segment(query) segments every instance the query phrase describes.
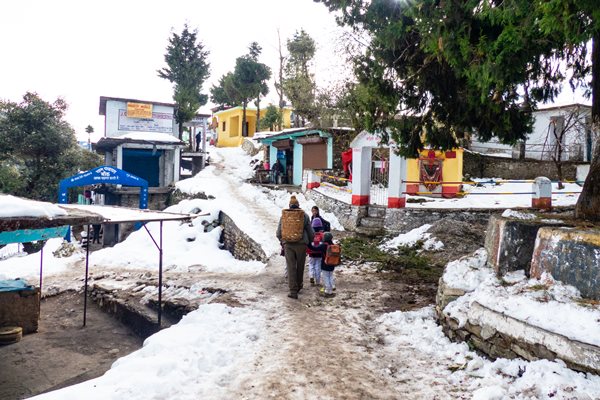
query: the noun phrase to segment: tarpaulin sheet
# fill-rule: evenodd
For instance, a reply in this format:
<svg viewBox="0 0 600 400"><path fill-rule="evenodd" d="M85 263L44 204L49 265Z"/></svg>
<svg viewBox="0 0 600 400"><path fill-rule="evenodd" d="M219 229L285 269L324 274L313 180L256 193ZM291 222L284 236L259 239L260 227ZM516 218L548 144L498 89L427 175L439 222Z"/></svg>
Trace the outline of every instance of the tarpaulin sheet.
<svg viewBox="0 0 600 400"><path fill-rule="evenodd" d="M27 282L21 279L16 279L12 280L0 280L0 292L9 292L25 290L34 290L33 286L27 284Z"/></svg>

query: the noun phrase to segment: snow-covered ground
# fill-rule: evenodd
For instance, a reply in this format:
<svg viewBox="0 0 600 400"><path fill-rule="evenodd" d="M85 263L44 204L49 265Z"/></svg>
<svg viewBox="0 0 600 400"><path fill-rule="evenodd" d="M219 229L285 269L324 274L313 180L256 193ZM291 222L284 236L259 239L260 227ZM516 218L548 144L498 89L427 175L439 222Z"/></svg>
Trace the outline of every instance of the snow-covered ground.
<svg viewBox="0 0 600 400"><path fill-rule="evenodd" d="M509 208L526 208L531 207L532 185L530 181L510 181L506 183L486 183L493 179L487 178L483 179L475 179L476 182L487 182L476 185L463 184L463 192L469 193L463 197L447 199L443 198L407 195L407 208L449 208L454 209ZM573 206L577 201L582 187L573 183L564 183L565 189L558 190L558 184L552 183L552 203L556 206ZM326 186L322 186L313 190L315 190L328 196L349 204L351 203L351 192L333 189ZM387 205L387 188L371 188L371 198L376 204ZM417 199L423 202L412 202Z"/></svg>
<svg viewBox="0 0 600 400"><path fill-rule="evenodd" d="M569 369L561 361L553 362L545 360L529 362L520 359L510 360L500 358L492 362L469 350L466 343L452 343L443 334L440 326L435 323L433 307L428 307L414 312L397 312L386 314L378 319L377 333L382 336L389 363L395 360L401 362L403 353L416 351L422 359L429 359L427 375L436 378L435 385L450 387L447 397L436 397L438 392L433 385L416 384L415 391L419 391L418 396L406 398L432 399L437 398L467 398L460 396L459 388L471 394L473 399L481 400L512 399L594 399L600 398L600 377L590 374L578 373ZM406 375L396 377L400 379L415 379L409 368ZM452 395L452 388L457 388L456 392ZM395 375L390 369L387 374Z"/></svg>
<svg viewBox="0 0 600 400"><path fill-rule="evenodd" d="M147 339L141 349L117 360L109 371L102 376L64 389L35 397L37 399L75 400L84 399L138 399L142 400L155 399L188 399L192 400L205 398L222 399L233 398L232 389L236 387L236 383L247 376L244 372L245 366L252 363L268 339L264 324L265 317L261 312L245 308L233 308L220 304L207 304L188 314L176 325L161 331Z"/></svg>
<svg viewBox="0 0 600 400"><path fill-rule="evenodd" d="M339 275L338 296L333 303L324 302L308 287L302 290L300 301L287 299L282 277L283 259L275 254L280 250L274 232L282 208L287 206L289 192L263 189L243 182L249 175L249 158L239 149L211 149L212 165L193 178L179 182L177 187L187 193L202 191L213 196L215 200L187 200L172 207L168 211L187 212L197 209L210 214L196 219L191 225L174 222L164 222L165 272L187 276L193 281L188 293L178 292L181 297L197 296L200 289L208 284L218 285L236 293L240 301L239 308L216 304L202 305L177 324L148 338L141 349L118 360L107 373L96 379L35 397L39 399L157 399L238 398L253 399L276 398L305 399L370 398L459 399L600 399L600 377L573 372L559 362L498 359L492 362L469 351L466 345L451 343L443 335L430 307L414 311L377 314L370 304L382 294L355 290L362 303L344 292L343 281L353 279L356 288L369 271L356 268ZM513 286L490 286L478 293L481 282L490 280L489 271L481 269L485 254L479 253L449 269L467 290L477 289L472 295L483 302L486 295L491 303L515 294L515 302L503 302L511 310L525 309L538 313L532 304L539 300L522 277L515 277ZM117 274L121 271L155 271L157 250L145 231L140 230L115 247L95 252L91 259L94 269ZM239 227L261 244L270 259L268 263L239 262L218 247L218 229L204 233L202 220L212 221L220 209L226 212ZM30 275L37 278L39 254L0 261L0 275L11 277ZM65 260L51 256L60 241L52 240L45 245L45 272L59 278L81 260L81 252ZM395 246L431 239L422 227L404 237L394 238L388 245ZM599 331L592 326L578 324L572 329L582 331L575 337L588 339ZM568 289L548 289L553 301L573 295ZM298 194L301 205L308 212L313 203ZM334 228L341 228L333 214L324 213ZM206 268L199 272L191 272L190 267L199 264ZM64 285L71 285L74 277L65 274ZM156 238L157 224L148 224Z"/></svg>
<svg viewBox="0 0 600 400"><path fill-rule="evenodd" d="M433 226L429 224L425 224L404 234L400 234L390 239L385 241L380 245L380 249L390 251L402 246L411 247L416 245L419 241L423 242L422 249L433 251L443 249L444 245L442 242L431 236L431 233L426 232Z"/></svg>
<svg viewBox="0 0 600 400"><path fill-rule="evenodd" d="M551 276L545 275L540 279L527 279L522 270L509 273L501 279L497 278L490 268L482 265L480 252L474 257L453 263L444 275L444 281L451 287L463 288L471 291L447 305L444 312L458 320L460 325L464 325L470 305L476 302L490 309L541 328L584 343L600 346L600 338L598 334L600 327L600 306L583 301L576 288L554 280Z"/></svg>

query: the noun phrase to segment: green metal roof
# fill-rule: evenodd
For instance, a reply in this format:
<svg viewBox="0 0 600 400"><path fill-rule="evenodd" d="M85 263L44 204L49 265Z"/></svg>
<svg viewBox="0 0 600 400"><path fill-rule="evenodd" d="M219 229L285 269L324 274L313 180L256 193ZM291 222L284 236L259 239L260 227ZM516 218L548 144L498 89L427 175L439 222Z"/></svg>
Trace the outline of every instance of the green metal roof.
<svg viewBox="0 0 600 400"><path fill-rule="evenodd" d="M293 139L299 137L309 136L317 134L321 137L329 138L332 137L331 133L322 130L316 129L311 129L297 128L293 130L290 129L287 133L284 131L280 133L270 136L263 138L255 139L265 144L270 144L275 141L287 139Z"/></svg>

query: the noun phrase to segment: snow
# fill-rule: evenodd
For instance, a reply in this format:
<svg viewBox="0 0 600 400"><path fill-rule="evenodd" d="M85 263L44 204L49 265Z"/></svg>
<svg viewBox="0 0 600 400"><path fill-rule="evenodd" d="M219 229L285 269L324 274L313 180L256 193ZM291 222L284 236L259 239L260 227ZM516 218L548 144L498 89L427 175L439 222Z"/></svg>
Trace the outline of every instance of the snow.
<svg viewBox="0 0 600 400"><path fill-rule="evenodd" d="M176 137L172 135L164 133L156 132L129 132L115 137L111 137L111 139L122 139L137 140L158 142L173 143L181 143L181 141Z"/></svg>
<svg viewBox="0 0 600 400"><path fill-rule="evenodd" d="M510 209L506 209L502 214L502 217L509 218L519 219L524 220L532 220L537 218L535 214L526 213Z"/></svg>
<svg viewBox="0 0 600 400"><path fill-rule="evenodd" d="M573 287L554 280L549 275L545 275L540 279L527 279L522 270L507 274L502 281L490 274L477 288L447 305L443 312L457 318L460 325L464 325L467 311L474 301L490 309L538 327L584 343L600 346L600 338L597 333L600 319L600 307L592 305L587 305L583 302L577 290Z"/></svg>
<svg viewBox="0 0 600 400"><path fill-rule="evenodd" d="M174 213L154 211L149 210L133 209L121 207L107 206L93 205L63 204L62 208L88 211L100 215L108 222L121 222L142 221L175 220L179 220L189 218L189 214Z"/></svg>
<svg viewBox="0 0 600 400"><path fill-rule="evenodd" d="M40 400L99 399L168 399L233 398L229 391L244 374L241 369L252 363L261 350L266 340L264 327L265 317L261 312L244 308L233 308L220 304L207 304L183 317L179 323L148 338L141 349L117 360L103 376L72 386L35 397Z"/></svg>
<svg viewBox="0 0 600 400"><path fill-rule="evenodd" d="M30 200L9 195L0 194L0 218L21 217L43 217L50 218L67 215L66 211L53 204L45 202Z"/></svg>
<svg viewBox="0 0 600 400"><path fill-rule="evenodd" d="M486 265L487 257L487 251L482 248L476 251L473 255L466 256L458 260L453 261L447 264L444 271L443 280L446 285L452 288L461 289L465 291L474 291L480 284L486 280L494 277L493 270Z"/></svg>
<svg viewBox="0 0 600 400"><path fill-rule="evenodd" d="M243 261L235 259L228 251L219 249L219 240L222 228L216 228L209 232L204 232L203 221L211 222L218 218L219 210L214 201L198 199L185 200L174 206L167 208L166 212L188 213L201 210L209 215L195 218L191 223L183 223L176 221L169 221L163 222L163 262L166 270L185 272L192 266L201 265L205 270L213 272L233 272L258 273L264 269L265 264L259 261ZM158 251L148 232L144 229L139 229L131 234L126 240L110 248L106 248L95 252L89 257L92 264L97 265L135 269L157 270L158 265ZM145 224L157 242L160 234L160 226L157 221Z"/></svg>
<svg viewBox="0 0 600 400"><path fill-rule="evenodd" d="M424 398L437 398L434 391L428 392L428 383L433 387L443 382L454 388L461 388L473 394L473 399L487 400L494 399L553 399L592 399L600 397L600 377L590 374L578 373L569 369L560 361L555 362L544 360L529 362L519 359L509 360L500 358L492 362L469 350L466 343L454 343L444 336L441 327L436 324L432 306L418 310L385 314L376 321L376 331L384 340L384 348L379 351L393 359L394 355L400 356L408 351L415 350L421 359L427 371L409 369L412 374L423 374L436 377L434 382L424 382L421 388Z"/></svg>
<svg viewBox="0 0 600 400"><path fill-rule="evenodd" d="M148 338L141 349L116 361L108 372L98 378L36 397L43 400L61 399L153 399L240 398L237 389L253 381L253 366L267 365L275 371L287 369L268 353L276 346L284 348L288 343L278 341L297 333L296 310L270 294L267 301L246 302L245 306L232 308L219 303L205 304L183 318L181 322ZM391 367L386 370L379 361L385 359L390 366L407 368L403 379L384 384L397 384L398 393L405 393L406 382L414 381L424 395L409 398L439 398L441 384L475 399L503 399L600 398L600 377L572 371L559 361L488 360L469 350L467 344L450 342L436 323L432 306L414 311L387 313L371 321L359 316L381 340L364 345L371 335L364 336L364 329L352 333L360 336L361 346L350 348L362 354L358 358L373 356L375 366L386 376L394 374ZM238 261L219 247L220 227L204 233L204 227L216 219L220 211L226 212L242 230L260 244L268 257L279 251L274 229L282 209L288 206L290 192L253 186L243 181L251 176L250 157L239 148L210 150L215 163L194 177L177 183L179 189L187 193L203 192L216 198L185 200L164 211L176 213L204 213L188 222L163 221L164 270L185 273L198 266L204 271L224 274L223 283L237 274L242 278L232 285L256 299L256 290L279 290L260 286L241 286L246 274L263 274L265 263ZM471 292L446 306L445 312L464 314L473 300L493 309L584 342L598 344L599 307L578 304L579 296L576 290L546 277L539 281L526 279L522 272L508 274L501 282L485 264L487 254L483 248L471 256L449 263L444 274L444 281L450 286ZM140 292L148 299L156 296L157 287L122 278L127 274L136 275L136 270L156 271L158 267L158 250L146 231L141 228L117 246L93 252L90 259L92 268L110 269L114 279L101 279L104 287ZM0 261L0 276L38 278L40 253ZM190 282L185 288L166 279L163 297L194 301L219 295L203 290L207 282ZM44 250L44 275L63 273L82 259L82 252L61 260L51 255L62 239L50 239ZM382 246L387 249L413 245L420 239L434 248L442 245L427 232L431 225L424 225L406 234L393 237ZM315 203L296 193L301 206L308 214ZM334 229L343 229L333 214L321 211ZM476 196L487 207L501 196ZM159 223L151 222L146 225L157 241ZM438 208L463 199L435 199ZM354 274L366 265L340 269L341 274ZM451 390L446 398L460 398Z"/></svg>
<svg viewBox="0 0 600 400"><path fill-rule="evenodd" d="M20 257L12 257L0 261L0 279L11 279L22 278L26 279L31 283L39 282L40 264L40 252L35 253ZM64 258L58 258L53 256L53 252L57 250L63 242L63 238L54 238L48 240L44 246L43 269L43 273L44 277L58 274L72 267L74 263L83 259L85 255L77 252L70 257Z"/></svg>
<svg viewBox="0 0 600 400"><path fill-rule="evenodd" d="M444 246L444 244L430 235L427 231L433 226L429 224L425 224L404 234L400 234L393 238L385 241L378 247L382 250L392 250L396 249L400 246L407 247L413 247L420 241L424 242L422 248L425 250L441 250Z"/></svg>
<svg viewBox="0 0 600 400"><path fill-rule="evenodd" d="M502 183L490 183L490 178L474 179L475 182L485 182L474 185L464 184L463 191L469 193L461 198L444 198L407 195L406 208L423 209L435 208L450 209L481 209L492 208L496 209L521 208L531 208L531 201L532 183L528 181L513 181ZM558 190L558 183L552 183L553 190L552 201L553 206L572 206L576 204L582 187L574 183L564 183L564 190ZM322 186L314 189L323 194L351 205L351 193ZM371 188L371 199L375 204L387 205L387 189ZM411 199L424 201L420 203L410 202Z"/></svg>
<svg viewBox="0 0 600 400"><path fill-rule="evenodd" d="M233 219L238 227L262 246L263 250L268 257L279 252L280 248L278 243L274 238L276 226L265 226L262 221L256 220L255 213L271 216L275 215L280 216L282 208L287 208L291 194L284 190L272 190L255 186L243 181L253 176L253 172L250 167L250 163L253 158L248 155L240 148L215 148L210 152L214 154L215 160L220 159L228 166L228 174L227 179L221 176L222 172L214 165L209 166L192 178L180 181L176 183L177 188L184 193L194 194L204 192L215 197L212 202L218 204L219 208ZM315 205L314 201L306 199L302 193L294 193L298 199L301 208L310 214L311 207ZM343 228L334 214L327 212L322 212L323 217L331 223L332 229L343 230ZM242 200L241 191L246 198ZM251 199L249 203L246 199Z"/></svg>

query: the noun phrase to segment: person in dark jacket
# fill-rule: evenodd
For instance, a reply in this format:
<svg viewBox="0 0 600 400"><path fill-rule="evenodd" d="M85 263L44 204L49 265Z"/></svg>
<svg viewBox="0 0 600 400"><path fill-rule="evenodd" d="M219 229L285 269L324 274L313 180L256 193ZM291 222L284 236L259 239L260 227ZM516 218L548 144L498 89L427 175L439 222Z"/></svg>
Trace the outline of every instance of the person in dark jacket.
<svg viewBox="0 0 600 400"><path fill-rule="evenodd" d="M278 158L274 164L273 164L271 168L272 178L272 183L274 184L278 184L279 178L283 173L283 166Z"/></svg>
<svg viewBox="0 0 600 400"><path fill-rule="evenodd" d="M276 234L277 238L283 243L287 269L289 292L288 297L298 299L298 293L303 287L303 280L306 256L307 245L314 240L314 231L311 225L310 219L306 213L304 213L304 220L302 238L299 242L288 242L283 240L282 235L282 218L279 222ZM299 209L299 202L295 196L290 196L289 209Z"/></svg>
<svg viewBox="0 0 600 400"><path fill-rule="evenodd" d="M323 231L326 232L330 232L331 228L330 223L323 218L320 214L320 210L317 206L313 206L311 209L311 223L316 218L320 219L322 223Z"/></svg>
<svg viewBox="0 0 600 400"><path fill-rule="evenodd" d="M333 235L329 232L325 232L323 237L323 241L317 246L315 246L311 243L308 244L308 248L316 252L320 253L322 257L321 268L321 274L323 282L324 288L324 297L334 297L336 293L333 293L334 287L335 284L333 280L333 276L335 265L330 265L325 262L325 255L327 251L327 247L333 244Z"/></svg>

